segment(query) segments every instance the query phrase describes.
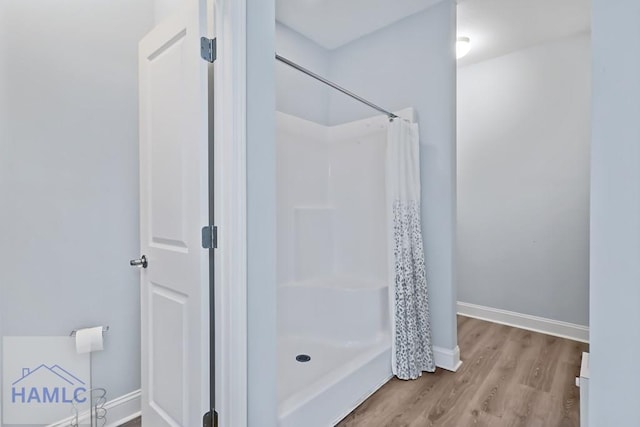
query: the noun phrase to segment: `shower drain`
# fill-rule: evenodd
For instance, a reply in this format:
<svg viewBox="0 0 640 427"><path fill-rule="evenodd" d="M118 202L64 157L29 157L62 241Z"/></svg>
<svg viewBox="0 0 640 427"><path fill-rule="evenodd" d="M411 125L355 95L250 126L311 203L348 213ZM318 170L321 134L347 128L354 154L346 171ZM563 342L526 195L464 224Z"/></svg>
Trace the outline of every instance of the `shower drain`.
<svg viewBox="0 0 640 427"><path fill-rule="evenodd" d="M311 360L311 358L309 355L305 354L300 354L296 356L296 361L301 362L307 362Z"/></svg>

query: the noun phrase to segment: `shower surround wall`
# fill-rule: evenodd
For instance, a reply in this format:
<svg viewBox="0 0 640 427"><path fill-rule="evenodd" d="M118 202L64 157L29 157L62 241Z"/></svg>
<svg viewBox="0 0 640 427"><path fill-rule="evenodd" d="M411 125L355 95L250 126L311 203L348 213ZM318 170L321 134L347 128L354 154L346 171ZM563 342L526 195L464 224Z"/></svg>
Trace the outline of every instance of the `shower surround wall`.
<svg viewBox="0 0 640 427"><path fill-rule="evenodd" d="M278 146L278 256L279 404L280 426L316 425L325 426L338 421L391 377L386 250L385 183L386 118L382 116L330 127L278 112L277 142ZM303 363L295 361L298 354L308 354L311 362ZM403 117L412 117L412 110L402 112Z"/></svg>
<svg viewBox="0 0 640 427"><path fill-rule="evenodd" d="M320 278L340 276L356 277L386 285L387 270L386 265L385 181L384 170L386 139L385 123L363 121L328 127L279 112L277 134L278 156L278 281L282 284Z"/></svg>

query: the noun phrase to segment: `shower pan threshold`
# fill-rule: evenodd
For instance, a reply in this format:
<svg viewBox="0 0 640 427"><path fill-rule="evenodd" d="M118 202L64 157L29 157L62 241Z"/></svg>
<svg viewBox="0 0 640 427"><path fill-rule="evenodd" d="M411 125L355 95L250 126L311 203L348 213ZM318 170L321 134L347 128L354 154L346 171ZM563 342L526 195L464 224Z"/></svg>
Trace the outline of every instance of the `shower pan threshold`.
<svg viewBox="0 0 640 427"><path fill-rule="evenodd" d="M387 334L379 336L374 342L341 344L298 337L282 337L279 341L279 427L326 427L337 423L392 377L391 370L390 338ZM301 354L310 356L309 362L298 362L295 357Z"/></svg>

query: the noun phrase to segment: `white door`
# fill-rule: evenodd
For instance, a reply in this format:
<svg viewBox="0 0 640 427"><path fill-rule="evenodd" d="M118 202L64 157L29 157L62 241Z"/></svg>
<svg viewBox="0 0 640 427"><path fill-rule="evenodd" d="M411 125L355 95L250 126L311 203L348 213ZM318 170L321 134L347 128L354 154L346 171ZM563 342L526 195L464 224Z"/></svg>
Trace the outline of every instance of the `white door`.
<svg viewBox="0 0 640 427"><path fill-rule="evenodd" d="M198 0L183 1L185 8L152 30L139 44L140 162L140 209L141 251L146 257L149 265L141 270L142 414L143 427L177 426L192 427L202 425L202 417L209 409L210 374L209 365L209 251L202 248L201 228L209 223L208 154L208 105L207 62L200 58L200 36L206 35L205 15Z"/></svg>

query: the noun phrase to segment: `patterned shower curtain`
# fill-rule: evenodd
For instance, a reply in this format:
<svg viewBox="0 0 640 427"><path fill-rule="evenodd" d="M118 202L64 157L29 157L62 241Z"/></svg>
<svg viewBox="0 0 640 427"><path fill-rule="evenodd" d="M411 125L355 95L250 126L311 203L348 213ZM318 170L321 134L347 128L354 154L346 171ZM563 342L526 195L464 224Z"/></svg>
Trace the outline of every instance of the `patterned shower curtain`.
<svg viewBox="0 0 640 427"><path fill-rule="evenodd" d="M421 225L419 142L418 125L397 117L389 123L387 140L386 173L388 220L388 241L390 314L392 335L392 373L401 379L415 379L422 375L423 371L434 372L435 368L431 339L430 318Z"/></svg>

